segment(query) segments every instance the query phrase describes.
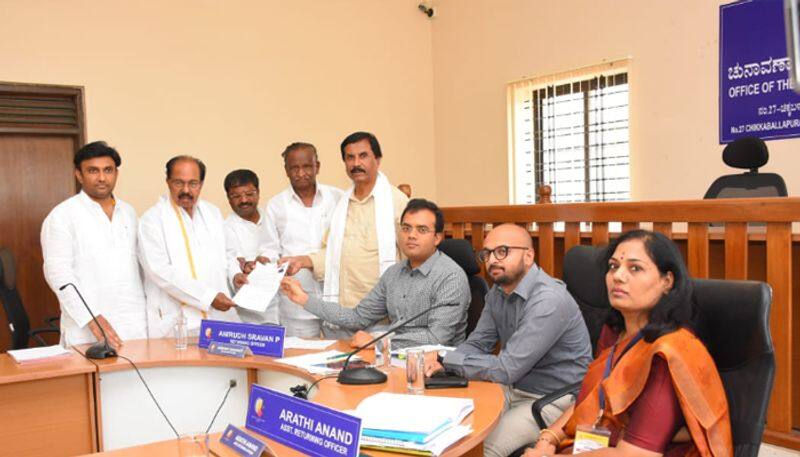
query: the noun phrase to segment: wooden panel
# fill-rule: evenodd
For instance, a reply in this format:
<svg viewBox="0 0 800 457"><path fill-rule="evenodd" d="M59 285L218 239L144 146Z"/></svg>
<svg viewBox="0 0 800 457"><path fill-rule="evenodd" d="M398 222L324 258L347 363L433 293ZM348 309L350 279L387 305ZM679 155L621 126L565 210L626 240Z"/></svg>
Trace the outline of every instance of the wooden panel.
<svg viewBox="0 0 800 457"><path fill-rule="evenodd" d="M570 222L565 224L564 245L564 253L568 252L572 247L580 244L580 224L576 222Z"/></svg>
<svg viewBox="0 0 800 457"><path fill-rule="evenodd" d="M623 233L639 229L640 227L638 222L624 222L621 229Z"/></svg>
<svg viewBox="0 0 800 457"><path fill-rule="evenodd" d="M727 223L725 226L725 279L743 280L747 279L748 251L747 228L747 223Z"/></svg>
<svg viewBox="0 0 800 457"><path fill-rule="evenodd" d="M464 239L465 235L464 227L464 223L456 223L452 224L452 237L456 239Z"/></svg>
<svg viewBox="0 0 800 457"><path fill-rule="evenodd" d="M709 252L708 227L708 223L690 223L688 233L688 245L687 249L688 253L687 266L692 277L699 278L708 278L708 273L709 269L708 264Z"/></svg>
<svg viewBox="0 0 800 457"><path fill-rule="evenodd" d="M453 222L465 221L544 222L634 222L646 220L652 222L747 222L751 221L770 222L795 221L800 213L800 197L782 197L778 198L740 198L705 200L628 202L522 205L484 206L454 207L442 208L446 220Z"/></svg>
<svg viewBox="0 0 800 457"><path fill-rule="evenodd" d="M76 144L74 138L57 136L2 135L0 139L0 180L3 184L0 188L0 246L8 247L16 257L17 267L17 286L31 323L31 327L42 327L44 317L60 315L58 300L45 281L42 268L43 260L40 242L41 223L54 206L76 193L72 162ZM0 350L7 350L10 341L5 313L0 313ZM53 344L58 341L54 334L44 336Z"/></svg>
<svg viewBox="0 0 800 457"><path fill-rule="evenodd" d="M602 222L592 222L592 246L599 246L608 244L609 238L608 223Z"/></svg>
<svg viewBox="0 0 800 457"><path fill-rule="evenodd" d="M792 429L792 371L791 367L792 355L792 313L791 292L792 288L791 235L791 223L767 223L767 281L773 289L773 299L770 316L770 324L776 359L776 375L767 420L771 430L787 432Z"/></svg>
<svg viewBox="0 0 800 457"><path fill-rule="evenodd" d="M657 222L653 224L653 230L662 234L669 238L672 238L672 222Z"/></svg>
<svg viewBox="0 0 800 457"><path fill-rule="evenodd" d="M484 227L483 223L471 223L471 242L474 249L476 253L483 248L484 236Z"/></svg>
<svg viewBox="0 0 800 457"><path fill-rule="evenodd" d="M0 409L4 418L0 433L3 455L36 456L68 456L97 452L94 431L95 420L90 413L94 411L93 398L88 394L93 391L89 374L79 374L69 376L32 381L0 385Z"/></svg>
<svg viewBox="0 0 800 457"><path fill-rule="evenodd" d="M539 235L538 239L539 249L537 253L538 261L539 266L547 273L552 276L555 268L554 261L554 240L553 223L542 223L538 225L539 227Z"/></svg>

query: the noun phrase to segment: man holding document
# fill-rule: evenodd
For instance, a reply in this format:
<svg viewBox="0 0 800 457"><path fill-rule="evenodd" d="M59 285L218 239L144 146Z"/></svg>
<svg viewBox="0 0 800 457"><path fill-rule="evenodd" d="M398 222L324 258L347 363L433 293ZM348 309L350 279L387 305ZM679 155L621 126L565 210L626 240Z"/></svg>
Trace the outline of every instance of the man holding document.
<svg viewBox="0 0 800 457"><path fill-rule="evenodd" d="M441 210L432 202L422 199L412 199L402 213L400 235L400 247L407 259L388 268L376 285L353 309L331 302L324 302L320 298L308 295L296 279L289 277L282 279L281 288L288 298L304 307L308 311L326 321L351 331L363 330L387 317L393 324L427 309L446 304L458 304L437 309L414 320L398 330L392 341L395 347L400 348L429 344L456 345L463 341L465 337L467 310L471 297L465 272L454 261L436 249L443 238L444 219ZM357 334L353 339L366 340L366 335Z"/></svg>
<svg viewBox="0 0 800 457"><path fill-rule="evenodd" d="M244 276L241 272L230 271L226 257L223 221L219 208L199 198L205 176L205 165L198 159L188 156L176 156L166 163L167 186L170 191L142 216L139 227L139 258L145 273L145 290L147 301L148 334L151 339L171 336L175 323L185 318L190 333L198 332L201 318L239 322L234 303L229 297L228 278L234 278L234 283L241 283Z"/></svg>
<svg viewBox="0 0 800 457"><path fill-rule="evenodd" d="M321 249L307 255L287 256L280 258L279 263L289 262L287 274L292 275L303 269L312 270L317 280L324 280L323 293L325 300L338 303L347 308L354 308L378 282L380 276L400 259L398 255L396 231L400 221L399 216L408 201L407 196L390 184L386 176L379 171L382 154L379 142L373 134L366 132L355 132L342 141L340 148L345 169L353 184L343 195L330 216L330 227ZM322 329L325 337L341 339L353 336L350 332L326 321Z"/></svg>

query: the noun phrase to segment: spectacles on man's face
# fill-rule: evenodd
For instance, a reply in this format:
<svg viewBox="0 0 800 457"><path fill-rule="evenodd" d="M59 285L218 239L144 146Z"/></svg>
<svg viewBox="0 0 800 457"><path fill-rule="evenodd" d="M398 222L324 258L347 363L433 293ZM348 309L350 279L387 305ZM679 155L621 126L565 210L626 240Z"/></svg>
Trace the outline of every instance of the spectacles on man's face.
<svg viewBox="0 0 800 457"><path fill-rule="evenodd" d="M198 180L185 181L177 179L170 179L169 182L170 187L176 190L182 189L186 187L190 189L195 190L199 188L202 184L202 182Z"/></svg>
<svg viewBox="0 0 800 457"><path fill-rule="evenodd" d="M258 190L254 190L252 191L244 192L240 194L228 194L228 198L232 200L237 200L241 199L245 197L249 198L253 198L258 195Z"/></svg>
<svg viewBox="0 0 800 457"><path fill-rule="evenodd" d="M492 253L497 260L502 260L507 257L511 249L518 249L527 250L531 248L526 247L501 245L491 249L484 248L477 252L477 257L480 262L487 262L489 259Z"/></svg>
<svg viewBox="0 0 800 457"><path fill-rule="evenodd" d="M415 228L417 232L421 235L425 235L433 232L434 230L430 227L422 225L416 227L409 224L401 224L401 231L405 234L411 234Z"/></svg>

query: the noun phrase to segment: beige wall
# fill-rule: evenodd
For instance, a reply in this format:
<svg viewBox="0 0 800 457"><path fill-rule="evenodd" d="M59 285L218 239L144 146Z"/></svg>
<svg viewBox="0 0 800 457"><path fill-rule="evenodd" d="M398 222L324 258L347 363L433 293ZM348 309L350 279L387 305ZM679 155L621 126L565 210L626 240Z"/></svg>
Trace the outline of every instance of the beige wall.
<svg viewBox="0 0 800 457"><path fill-rule="evenodd" d="M417 1L193 0L155 2L68 0L0 0L0 81L78 85L85 87L89 140L106 139L124 155L117 194L143 212L165 190L163 165L170 156L183 152L201 157L209 168L203 195L229 212L221 182L227 172L240 166L254 169L262 178L262 200L288 185L279 154L288 143L301 139L316 144L322 156L321 181L345 187L347 183L337 145L347 133L363 129L376 133L385 152L382 168L394 183L412 183L415 194L435 197L431 39L431 22L416 10Z"/></svg>
<svg viewBox="0 0 800 457"><path fill-rule="evenodd" d="M715 177L735 171L722 164L718 133L718 27L719 5L729 1L689 0L628 1L606 0L436 0L439 15L433 22L434 101L438 199L443 205L504 204L508 202L508 176L506 110L506 83L520 78L555 73L625 56L631 56L630 87L632 197L638 200L700 198ZM770 141L771 162L762 170L782 173L792 195L800 194L800 139Z"/></svg>
<svg viewBox="0 0 800 457"><path fill-rule="evenodd" d="M411 183L416 195L433 198L442 204L505 204L508 200L506 82L520 78L549 74L630 55L632 187L634 199L699 198L714 178L730 171L720 160L717 101L718 1L560 0L434 0L439 15L430 21L416 9L417 0L291 0L188 0L161 2L109 2L97 0L0 0L0 81L68 84L85 86L89 140L107 139L122 152L124 160L118 194L143 211L164 191L162 164L175 153L191 153L204 159L210 168L204 195L228 212L220 181L229 170L241 167L253 168L262 178L262 199L286 186L279 154L287 143L302 139L317 144L321 153L323 182L347 186L337 147L344 135L359 128L376 132L385 150L383 168L394 183ZM783 173L792 195L800 192L800 168L794 156L800 140L770 141L772 156L766 170Z"/></svg>

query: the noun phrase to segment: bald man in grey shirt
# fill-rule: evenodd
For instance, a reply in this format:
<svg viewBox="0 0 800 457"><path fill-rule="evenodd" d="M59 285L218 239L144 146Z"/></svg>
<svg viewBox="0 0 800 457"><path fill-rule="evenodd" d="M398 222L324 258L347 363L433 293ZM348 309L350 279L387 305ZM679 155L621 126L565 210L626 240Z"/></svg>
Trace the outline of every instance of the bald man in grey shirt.
<svg viewBox="0 0 800 457"><path fill-rule="evenodd" d="M580 310L562 282L549 276L536 265L530 236L526 230L516 225L509 224L496 227L486 238L483 249L479 255L494 283L486 297L486 304L475 329L463 343L443 357L443 367L469 378L502 383L505 396L504 412L497 427L487 438L484 444L485 456L506 456L519 448L536 440L540 431L531 414L531 404L543 395L582 380L588 365L592 360L590 339ZM571 398L567 396L542 410L547 421L552 422L569 406ZM431 374L442 366L434 357L428 356L426 362L426 372ZM498 355L492 352L499 341L501 349Z"/></svg>

